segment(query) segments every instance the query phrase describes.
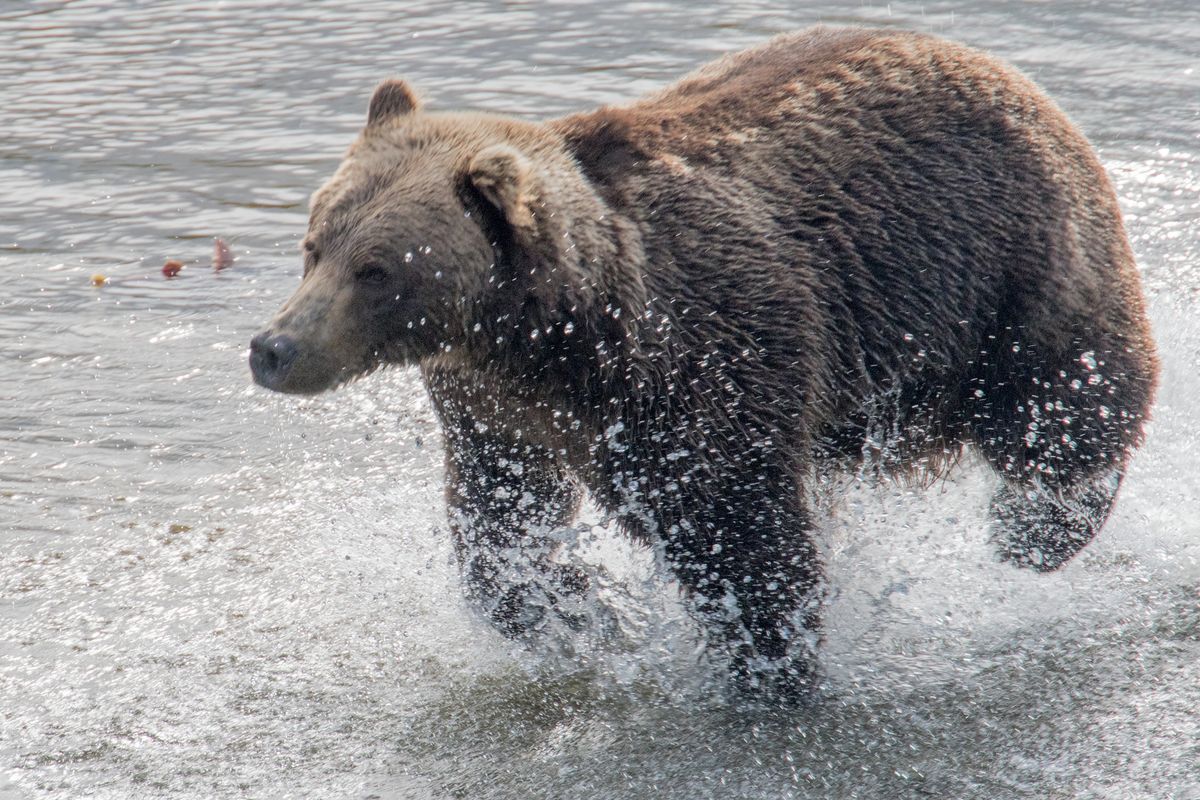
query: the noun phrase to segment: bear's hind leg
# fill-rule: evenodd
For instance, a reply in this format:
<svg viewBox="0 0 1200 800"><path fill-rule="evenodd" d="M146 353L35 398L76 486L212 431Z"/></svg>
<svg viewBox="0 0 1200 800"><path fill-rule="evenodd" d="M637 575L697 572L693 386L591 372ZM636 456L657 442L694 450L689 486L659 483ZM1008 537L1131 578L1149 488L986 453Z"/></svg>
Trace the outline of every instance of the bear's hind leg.
<svg viewBox="0 0 1200 800"><path fill-rule="evenodd" d="M1107 519L1119 490L1130 451L1139 443L1152 383L1144 364L1119 347L1087 349L1076 343L1077 350L1058 355L1026 337L1000 349L992 372L971 383L964 404L973 441L1006 483L992 499L991 510L996 526L993 537L1002 560L1044 572L1057 570L1091 541Z"/></svg>
<svg viewBox="0 0 1200 800"><path fill-rule="evenodd" d="M991 513L997 525L993 538L1002 560L1043 572L1054 571L1071 559L1093 539L1108 517L1121 482L1121 473L1114 470L1109 476L1064 488L1053 489L1036 485L1004 485L991 501Z"/></svg>

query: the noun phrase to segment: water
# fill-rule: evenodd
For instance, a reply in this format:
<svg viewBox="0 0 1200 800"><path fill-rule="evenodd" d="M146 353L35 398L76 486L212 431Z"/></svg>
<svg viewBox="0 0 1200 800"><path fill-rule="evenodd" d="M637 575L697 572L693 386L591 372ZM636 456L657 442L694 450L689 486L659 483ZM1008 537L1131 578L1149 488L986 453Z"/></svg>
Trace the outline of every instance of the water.
<svg viewBox="0 0 1200 800"><path fill-rule="evenodd" d="M1054 2L794 3L308 3L288 11L247 0L209 3L0 2L0 489L0 797L759 798L1200 798L1200 409L1200 102L1200 13L1191 0ZM1103 538L1059 574L1035 576L995 563L983 535L989 476L970 463L930 491L854 489L822 533L832 578L824 697L811 708L785 714L737 707L714 688L714 672L694 658L695 635L670 587L654 577L647 557L598 526L578 543L579 556L605 563L632 587L633 652L551 660L516 652L465 612L444 529L438 432L414 372L386 372L331 396L301 401L251 388L244 361L247 340L296 286L307 195L322 182L360 126L371 87L388 74L408 77L435 107L473 107L535 118L633 97L716 55L819 20L923 29L985 47L1025 68L1082 125L1113 175L1139 259L1164 360L1163 386L1150 432ZM233 243L237 265L216 275L207 266L214 235ZM167 257L188 264L173 282L158 273Z"/></svg>

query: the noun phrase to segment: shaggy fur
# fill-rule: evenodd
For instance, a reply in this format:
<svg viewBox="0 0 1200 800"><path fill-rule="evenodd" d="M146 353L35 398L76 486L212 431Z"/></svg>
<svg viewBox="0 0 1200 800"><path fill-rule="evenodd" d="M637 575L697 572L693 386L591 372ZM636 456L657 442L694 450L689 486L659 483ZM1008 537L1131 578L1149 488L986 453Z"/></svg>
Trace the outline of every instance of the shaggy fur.
<svg viewBox="0 0 1200 800"><path fill-rule="evenodd" d="M533 125L484 115L426 113L403 82L384 83L371 104L369 124L333 179L313 197L305 282L252 348L256 379L281 391L320 391L386 363L419 363L446 433L449 516L470 594L514 637L541 626L548 608L587 587L580 572L553 560L548 533L572 519L584 489L633 536L656 543L743 688L795 696L811 683L819 625L821 570L803 487L820 468L935 472L973 444L1004 479L993 505L1001 557L1042 570L1056 568L1082 548L1104 522L1150 406L1157 367L1137 275L1111 186L1085 139L1035 86L1008 66L971 49L914 33L816 28L725 57L642 101Z"/></svg>

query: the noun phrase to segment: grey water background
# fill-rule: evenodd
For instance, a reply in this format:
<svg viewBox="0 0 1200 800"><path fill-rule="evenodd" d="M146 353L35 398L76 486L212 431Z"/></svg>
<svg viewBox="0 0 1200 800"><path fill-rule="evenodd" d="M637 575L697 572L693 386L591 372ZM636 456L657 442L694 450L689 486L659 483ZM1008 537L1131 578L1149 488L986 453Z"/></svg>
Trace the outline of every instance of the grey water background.
<svg viewBox="0 0 1200 800"><path fill-rule="evenodd" d="M0 798L920 798L1200 798L1200 9L1194 1L652 2L267 3L231 2L0 2ZM464 609L444 530L438 433L414 371L386 372L331 396L298 400L252 388L245 366L246 342L297 284L306 201L359 129L372 85L387 75L407 76L436 108L475 107L534 119L634 97L717 55L817 21L927 30L989 49L1033 75L1082 127L1112 174L1142 271L1165 368L1154 420L1101 540L1057 575L1032 575L997 563L984 540L991 477L970 461L932 489L851 484L821 529L832 581L822 698L793 713L740 707L720 691L719 673L695 658L696 637L669 583L655 577L650 559L592 519L571 542L575 557L605 564L622 582L630 645L614 653L580 641L574 657L514 650ZM221 274L207 267L215 235L231 241L239 261ZM188 263L175 281L158 273L167 257Z"/></svg>

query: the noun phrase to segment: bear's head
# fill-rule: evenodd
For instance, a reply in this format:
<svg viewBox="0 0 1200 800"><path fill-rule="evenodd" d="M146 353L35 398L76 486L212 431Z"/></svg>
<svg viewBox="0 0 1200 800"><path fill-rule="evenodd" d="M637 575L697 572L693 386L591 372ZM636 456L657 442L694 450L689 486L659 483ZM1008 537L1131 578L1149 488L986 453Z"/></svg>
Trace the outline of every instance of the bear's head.
<svg viewBox="0 0 1200 800"><path fill-rule="evenodd" d="M412 90L400 80L380 84L371 99L366 126L332 178L311 199L308 232L303 241L304 274L300 286L264 331L252 339L250 363L256 383L278 391L316 394L388 364L408 364L436 355L480 348L482 343L521 336L520 327L566 326L571 316L596 303L602 282L593 272L617 251L602 203L587 185L558 138L539 125L480 114L436 114L424 112Z"/></svg>

